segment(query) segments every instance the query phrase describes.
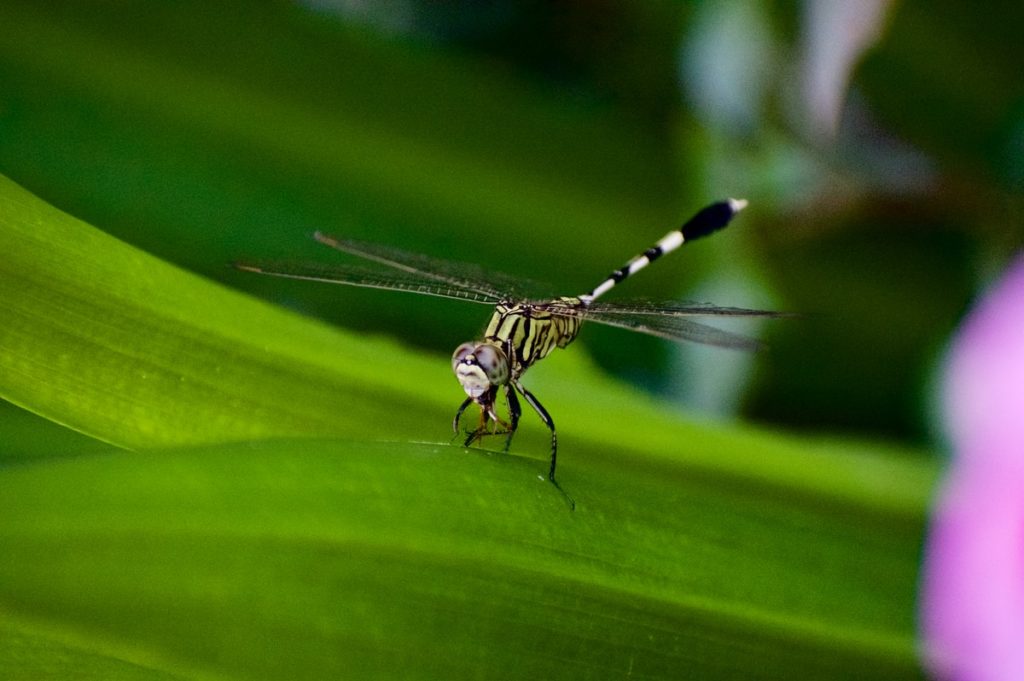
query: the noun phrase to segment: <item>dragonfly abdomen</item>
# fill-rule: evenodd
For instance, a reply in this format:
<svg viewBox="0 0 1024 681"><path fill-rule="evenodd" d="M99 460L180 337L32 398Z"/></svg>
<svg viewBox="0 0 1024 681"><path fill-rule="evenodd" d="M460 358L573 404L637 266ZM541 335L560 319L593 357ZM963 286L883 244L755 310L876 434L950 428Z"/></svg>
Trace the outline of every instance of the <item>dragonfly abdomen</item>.
<svg viewBox="0 0 1024 681"><path fill-rule="evenodd" d="M620 283L662 256L674 251L685 243L707 235L725 227L737 213L747 205L745 200L730 199L707 206L676 230L672 230L651 247L631 259L621 267L613 271L609 276L590 292L579 296L584 305L588 305Z"/></svg>

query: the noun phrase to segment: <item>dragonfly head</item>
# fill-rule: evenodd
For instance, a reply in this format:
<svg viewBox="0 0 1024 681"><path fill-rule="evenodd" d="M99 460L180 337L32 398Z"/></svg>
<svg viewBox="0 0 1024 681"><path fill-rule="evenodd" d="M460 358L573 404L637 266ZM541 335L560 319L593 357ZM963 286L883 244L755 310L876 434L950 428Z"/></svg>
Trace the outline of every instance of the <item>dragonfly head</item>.
<svg viewBox="0 0 1024 681"><path fill-rule="evenodd" d="M477 401L485 399L487 395L493 395L492 389L496 386L505 385L509 379L509 364L506 354L498 344L487 341L476 343L464 343L457 348L452 357L452 369L467 395Z"/></svg>

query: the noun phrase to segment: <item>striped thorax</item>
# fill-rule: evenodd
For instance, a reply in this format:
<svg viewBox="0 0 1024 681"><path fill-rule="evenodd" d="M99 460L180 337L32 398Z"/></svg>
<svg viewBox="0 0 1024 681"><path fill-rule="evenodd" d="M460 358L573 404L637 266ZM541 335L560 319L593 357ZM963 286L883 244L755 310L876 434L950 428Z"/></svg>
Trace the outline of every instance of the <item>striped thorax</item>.
<svg viewBox="0 0 1024 681"><path fill-rule="evenodd" d="M579 334L581 319L573 312L584 307L579 297L562 297L551 301L538 303L503 301L498 304L484 333L484 340L479 343L466 343L459 346L453 355L453 371L467 395L482 404L490 403L489 389L508 385L511 380L516 380L533 364L546 356L556 348L566 348Z"/></svg>
<svg viewBox="0 0 1024 681"><path fill-rule="evenodd" d="M572 312L583 307L580 298L563 297L549 302L539 303L515 303L507 301L498 304L484 333L485 340L512 347L512 375L517 378L530 366L546 356L555 348L564 348L576 338L580 328L580 318Z"/></svg>

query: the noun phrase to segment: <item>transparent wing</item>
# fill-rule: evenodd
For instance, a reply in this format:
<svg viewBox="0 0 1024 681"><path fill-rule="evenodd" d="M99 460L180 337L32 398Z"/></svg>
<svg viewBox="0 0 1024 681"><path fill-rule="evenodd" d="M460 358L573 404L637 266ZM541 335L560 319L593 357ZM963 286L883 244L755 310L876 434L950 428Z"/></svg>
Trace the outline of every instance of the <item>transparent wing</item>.
<svg viewBox="0 0 1024 681"><path fill-rule="evenodd" d="M300 263L257 261L233 263L240 270L278 277L395 291L399 291L491 305L496 304L502 297L490 290L482 290L452 281L447 281L403 271L382 271L357 265L321 265L313 263Z"/></svg>
<svg viewBox="0 0 1024 681"><path fill-rule="evenodd" d="M536 297L531 294L542 289L541 285L528 280L486 270L473 264L448 261L373 243L337 238L316 231L314 239L337 250L389 268L385 269L355 265L257 261L234 263L238 269L273 276L419 294L491 305L512 298ZM756 340L694 321L690 317L724 317L769 318L792 316L786 313L717 306L697 303L659 302L644 299L635 301L626 300L610 303L594 303L584 309L569 304L561 308L556 301L546 302L552 313L584 318L588 321L638 332L678 342L689 341L727 348L756 349L761 345Z"/></svg>
<svg viewBox="0 0 1024 681"><path fill-rule="evenodd" d="M423 279L446 284L452 287L490 295L495 300L512 297L530 297L541 291L547 296L552 289L527 279L485 269L473 264L451 261L406 251L389 246L367 242L333 237L316 231L313 236L318 242L345 253L368 260Z"/></svg>
<svg viewBox="0 0 1024 681"><path fill-rule="evenodd" d="M586 308L586 316L596 321L598 317L609 316L613 319L617 316L695 317L705 316L710 317L777 318L796 316L792 313L717 306L705 303L666 301L653 301L648 299L632 300L627 299L609 303L595 302Z"/></svg>
<svg viewBox="0 0 1024 681"><path fill-rule="evenodd" d="M628 312L620 310L612 314L594 313L586 312L583 318L588 321L629 330L677 342L688 341L725 348L744 350L755 350L761 347L761 343L754 339L735 333L707 325L682 316L668 316L657 313L650 314Z"/></svg>
<svg viewBox="0 0 1024 681"><path fill-rule="evenodd" d="M648 300L595 303L583 309L570 305L560 306L554 303L548 308L556 314L581 317L587 321L646 334L677 342L693 342L725 348L748 350L758 349L761 345L757 340L735 333L694 321L693 317L767 318L791 316L786 313L717 306L697 303L655 302Z"/></svg>

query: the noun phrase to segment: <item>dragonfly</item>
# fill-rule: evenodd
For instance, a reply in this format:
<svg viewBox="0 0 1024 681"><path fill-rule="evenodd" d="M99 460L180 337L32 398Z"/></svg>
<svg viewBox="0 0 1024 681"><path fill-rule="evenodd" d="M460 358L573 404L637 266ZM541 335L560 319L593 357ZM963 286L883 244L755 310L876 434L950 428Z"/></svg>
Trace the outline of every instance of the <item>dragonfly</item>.
<svg viewBox="0 0 1024 681"><path fill-rule="evenodd" d="M534 394L521 382L525 371L557 348L565 348L576 338L584 321L616 327L678 342L689 341L726 348L752 350L760 345L756 340L703 323L693 318L779 317L786 313L699 304L629 300L599 303L598 299L656 260L690 242L723 229L748 203L742 199L730 199L710 204L610 274L589 292L575 296L548 298L528 298L517 292L530 288L528 281L467 264L452 262L379 244L334 237L318 231L313 236L317 242L372 264L234 263L237 269L264 275L426 295L495 306L481 339L459 345L451 357L451 367L466 396L453 417L452 428L457 438L463 413L474 404L480 409L476 427L467 430L464 445L468 447L488 435L507 435L504 448L507 453L522 416L521 396L550 431L551 443L547 480L563 494L572 509L575 505L556 479L558 440L554 419ZM504 397L508 418L498 414L499 395Z"/></svg>

